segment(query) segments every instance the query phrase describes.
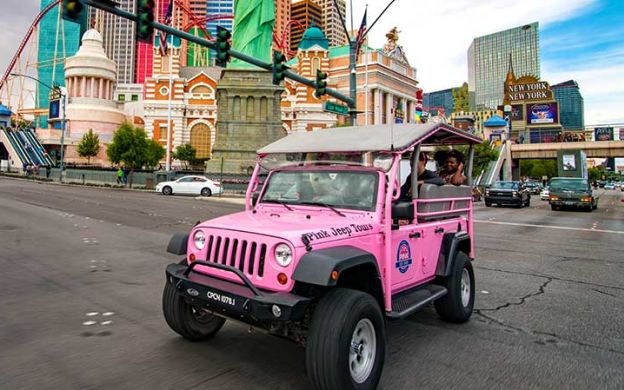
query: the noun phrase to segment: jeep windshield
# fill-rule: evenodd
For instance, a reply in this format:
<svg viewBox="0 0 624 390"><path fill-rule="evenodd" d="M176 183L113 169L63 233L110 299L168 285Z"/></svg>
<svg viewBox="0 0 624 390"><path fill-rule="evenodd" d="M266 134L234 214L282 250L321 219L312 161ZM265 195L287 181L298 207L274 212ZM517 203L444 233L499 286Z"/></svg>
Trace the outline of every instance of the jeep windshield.
<svg viewBox="0 0 624 390"><path fill-rule="evenodd" d="M553 179L550 183L550 192L573 191L589 191L589 186L587 180L583 179Z"/></svg>
<svg viewBox="0 0 624 390"><path fill-rule="evenodd" d="M366 211L374 211L377 197L379 174L373 171L368 172L351 170L297 170L295 171L276 171L271 174L262 198L261 203L273 203L285 205L318 205L330 208L352 209Z"/></svg>
<svg viewBox="0 0 624 390"><path fill-rule="evenodd" d="M503 189L516 190L520 187L518 182L510 181L498 181L491 187L494 189Z"/></svg>

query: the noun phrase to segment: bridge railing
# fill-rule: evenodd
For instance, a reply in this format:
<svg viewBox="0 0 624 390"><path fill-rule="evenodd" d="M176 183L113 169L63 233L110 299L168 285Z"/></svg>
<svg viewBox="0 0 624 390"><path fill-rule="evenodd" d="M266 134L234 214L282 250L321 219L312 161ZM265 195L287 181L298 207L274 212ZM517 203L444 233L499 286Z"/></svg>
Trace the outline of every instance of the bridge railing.
<svg viewBox="0 0 624 390"><path fill-rule="evenodd" d="M521 144L548 143L575 142L582 142L593 141L593 131L582 130L576 131L563 131L559 129L536 129L532 130L517 131L512 130L511 137L512 143Z"/></svg>

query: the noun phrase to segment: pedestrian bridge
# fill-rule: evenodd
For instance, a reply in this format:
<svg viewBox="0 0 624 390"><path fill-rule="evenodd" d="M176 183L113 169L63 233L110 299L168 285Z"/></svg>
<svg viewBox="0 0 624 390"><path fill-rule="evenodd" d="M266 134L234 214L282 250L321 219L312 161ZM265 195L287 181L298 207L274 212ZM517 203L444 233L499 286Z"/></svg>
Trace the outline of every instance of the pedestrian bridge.
<svg viewBox="0 0 624 390"><path fill-rule="evenodd" d="M583 150L588 158L624 157L624 141L603 141L581 142L546 143L524 144L512 144L510 148L511 157L513 160L520 159L535 159L556 158L558 150Z"/></svg>

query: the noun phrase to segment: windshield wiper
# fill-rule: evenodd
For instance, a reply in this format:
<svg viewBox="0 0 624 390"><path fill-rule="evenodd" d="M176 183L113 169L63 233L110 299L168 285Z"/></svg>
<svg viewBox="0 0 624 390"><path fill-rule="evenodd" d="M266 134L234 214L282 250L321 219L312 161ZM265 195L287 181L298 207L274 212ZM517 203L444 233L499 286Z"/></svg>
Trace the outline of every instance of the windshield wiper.
<svg viewBox="0 0 624 390"><path fill-rule="evenodd" d="M325 207L330 209L337 214L343 217L346 217L346 215L338 210L334 207L326 203L320 202L299 202L299 204L306 205L316 206L320 206Z"/></svg>
<svg viewBox="0 0 624 390"><path fill-rule="evenodd" d="M289 206L288 205L286 202L279 200L276 199L272 200L265 200L262 202L267 203L275 203L279 204L283 206L290 211L294 211L294 209Z"/></svg>

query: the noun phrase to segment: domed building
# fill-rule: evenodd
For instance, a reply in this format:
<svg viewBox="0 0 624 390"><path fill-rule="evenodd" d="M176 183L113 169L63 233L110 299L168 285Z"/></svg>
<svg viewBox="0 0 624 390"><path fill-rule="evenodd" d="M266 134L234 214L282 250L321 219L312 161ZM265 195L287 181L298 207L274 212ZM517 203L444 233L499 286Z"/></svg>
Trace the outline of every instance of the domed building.
<svg viewBox="0 0 624 390"><path fill-rule="evenodd" d="M103 45L102 35L96 29L90 29L82 36L82 43L77 53L65 60L65 80L68 97L66 109L66 125L65 142L67 146L65 157L68 162L82 160L77 154L76 147L85 133L92 129L99 137L100 141L103 146L111 141L113 134L126 119L124 113L117 108L117 104L113 98L113 93L117 76L116 63L107 57ZM106 163L105 147L101 146L99 155L93 160L97 162Z"/></svg>

